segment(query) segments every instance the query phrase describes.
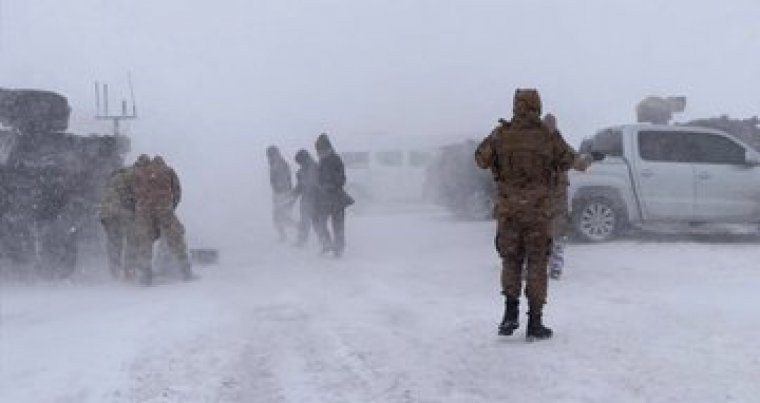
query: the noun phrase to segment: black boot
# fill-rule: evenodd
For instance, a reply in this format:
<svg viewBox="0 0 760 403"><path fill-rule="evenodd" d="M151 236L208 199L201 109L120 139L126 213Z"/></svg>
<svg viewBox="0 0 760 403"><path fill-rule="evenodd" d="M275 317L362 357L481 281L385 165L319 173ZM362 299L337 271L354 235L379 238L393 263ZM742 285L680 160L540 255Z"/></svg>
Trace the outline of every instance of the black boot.
<svg viewBox="0 0 760 403"><path fill-rule="evenodd" d="M519 299L515 299L507 297L505 300L505 310L502 322L501 323L498 328L498 335L507 336L511 335L515 330L519 328Z"/></svg>
<svg viewBox="0 0 760 403"><path fill-rule="evenodd" d="M552 337L553 333L552 329L545 327L542 323L542 315L539 309L535 312L531 310L528 314L529 318L526 333L526 341L533 341L547 339Z"/></svg>

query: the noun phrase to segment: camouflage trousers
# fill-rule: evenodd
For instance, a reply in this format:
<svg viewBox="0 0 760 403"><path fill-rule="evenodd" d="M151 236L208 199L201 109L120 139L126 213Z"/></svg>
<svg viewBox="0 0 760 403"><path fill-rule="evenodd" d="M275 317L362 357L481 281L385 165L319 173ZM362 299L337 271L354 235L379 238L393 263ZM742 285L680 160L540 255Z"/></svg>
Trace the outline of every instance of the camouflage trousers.
<svg viewBox="0 0 760 403"><path fill-rule="evenodd" d="M555 190L552 201L552 216L554 217L552 220L552 238L557 239L567 237L572 227L570 220L570 213L567 206L567 189L565 188Z"/></svg>
<svg viewBox="0 0 760 403"><path fill-rule="evenodd" d="M114 278L129 278L132 276L135 262L135 247L136 241L134 235L134 217L131 213L100 218L106 235L106 245L109 269Z"/></svg>
<svg viewBox="0 0 760 403"><path fill-rule="evenodd" d="M501 284L503 294L509 298L518 299L522 291L523 270L526 270L526 281L525 294L532 309L540 309L546 303L547 291L547 270L548 256L551 244L551 221L547 216L538 213L504 215L499 217L497 234L495 243L502 260Z"/></svg>
<svg viewBox="0 0 760 403"><path fill-rule="evenodd" d="M136 266L149 281L153 274L152 267L154 242L161 236L165 237L168 246L183 270L189 272L190 266L185 238L185 228L178 219L172 208L137 209L135 221L135 229L137 245L137 262Z"/></svg>

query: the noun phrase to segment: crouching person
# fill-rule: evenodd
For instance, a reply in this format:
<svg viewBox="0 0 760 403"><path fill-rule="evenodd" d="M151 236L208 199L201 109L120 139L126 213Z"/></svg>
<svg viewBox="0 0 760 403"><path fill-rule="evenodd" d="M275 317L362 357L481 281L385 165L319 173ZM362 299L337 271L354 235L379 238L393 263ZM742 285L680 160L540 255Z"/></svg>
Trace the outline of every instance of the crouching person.
<svg viewBox="0 0 760 403"><path fill-rule="evenodd" d="M135 204L133 188L134 167L124 167L113 172L109 178L105 186L99 212L99 216L106 236L106 244L108 263L111 274L115 279L132 278L133 274L134 255L133 251L134 243L134 214ZM148 156L140 156L147 160Z"/></svg>
<svg viewBox="0 0 760 403"><path fill-rule="evenodd" d="M175 214L175 210L181 198L181 189L179 179L174 170L168 166L160 156L157 156L147 164L136 166L134 174L135 202L135 227L137 243L137 267L140 276L139 282L144 285L151 285L153 278L152 262L154 241L161 236L165 236L169 248L175 256L181 271L183 280L188 281L194 278L189 260L185 238L185 228Z"/></svg>

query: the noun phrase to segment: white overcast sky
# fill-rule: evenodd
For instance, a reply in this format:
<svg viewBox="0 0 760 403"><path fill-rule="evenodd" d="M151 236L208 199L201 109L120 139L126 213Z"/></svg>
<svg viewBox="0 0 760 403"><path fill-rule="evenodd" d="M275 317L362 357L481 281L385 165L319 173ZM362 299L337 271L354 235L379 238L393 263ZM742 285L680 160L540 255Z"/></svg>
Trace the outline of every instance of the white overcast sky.
<svg viewBox="0 0 760 403"><path fill-rule="evenodd" d="M107 80L115 87L124 84L127 69L133 72L141 114L147 119L139 128L160 133L218 130L233 139L267 136L310 136L324 129L338 133L386 133L420 135L443 133L479 134L488 131L497 117L508 115L510 98L516 86L533 86L542 90L547 110L555 111L573 141L601 126L631 120L635 103L648 94L683 94L689 97L688 117L725 113L740 116L756 114L760 105L760 1L548 0L539 1L351 0L288 1L284 0L2 0L0 83L5 86L50 88L67 94L80 115L93 113L92 83L96 79Z"/></svg>
<svg viewBox="0 0 760 403"><path fill-rule="evenodd" d="M509 117L515 87L537 87L543 94L545 110L555 112L566 136L573 145L602 126L632 121L635 103L649 94L688 96L686 119L726 113L740 118L758 114L760 103L760 0L586 0L582 1L394 0L0 0L0 86L15 88L47 88L69 96L79 122L94 114L93 81L108 80L116 92L124 90L127 71L132 71L141 119L131 127L136 152L163 152L183 173L211 176L223 168L247 171L261 167L264 146L272 141L287 145L292 153L299 144L307 148L320 131L328 131L338 138L363 135L423 136L442 135L479 136L488 133L499 117Z"/></svg>

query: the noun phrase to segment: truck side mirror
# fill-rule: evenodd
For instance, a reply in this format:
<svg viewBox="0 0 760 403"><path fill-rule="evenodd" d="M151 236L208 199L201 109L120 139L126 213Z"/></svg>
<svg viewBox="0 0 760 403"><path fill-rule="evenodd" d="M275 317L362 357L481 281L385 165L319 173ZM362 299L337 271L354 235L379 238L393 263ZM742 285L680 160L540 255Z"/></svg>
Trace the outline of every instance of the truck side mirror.
<svg viewBox="0 0 760 403"><path fill-rule="evenodd" d="M603 152L597 151L593 151L589 153L591 156L593 161L600 161L604 160L606 156Z"/></svg>

